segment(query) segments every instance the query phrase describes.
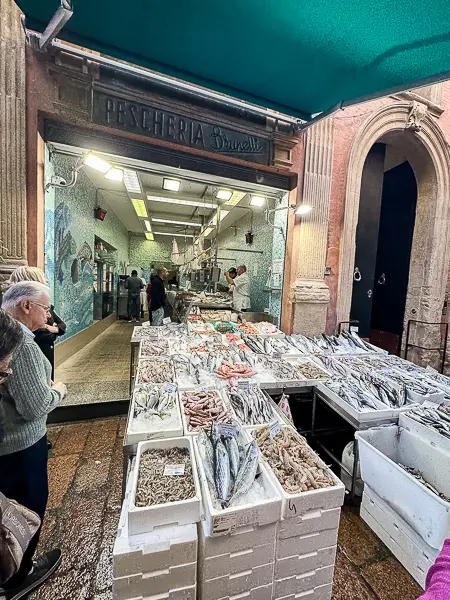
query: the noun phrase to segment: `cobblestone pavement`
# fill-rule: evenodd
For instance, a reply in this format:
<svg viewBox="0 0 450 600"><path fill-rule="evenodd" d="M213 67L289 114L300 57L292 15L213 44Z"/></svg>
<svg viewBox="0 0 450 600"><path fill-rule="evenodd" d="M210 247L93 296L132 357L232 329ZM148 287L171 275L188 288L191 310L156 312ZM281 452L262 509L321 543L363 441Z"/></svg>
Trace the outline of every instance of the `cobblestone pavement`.
<svg viewBox="0 0 450 600"><path fill-rule="evenodd" d="M120 512L122 475L122 446L125 418L109 419L49 427L49 436L53 444L49 460L50 500L40 544L40 551L57 546L63 550L63 562L56 575L29 599L31 600L112 600L112 550ZM359 517L355 508L344 507L342 514L333 593L333 600L416 600L421 593L421 589Z"/></svg>

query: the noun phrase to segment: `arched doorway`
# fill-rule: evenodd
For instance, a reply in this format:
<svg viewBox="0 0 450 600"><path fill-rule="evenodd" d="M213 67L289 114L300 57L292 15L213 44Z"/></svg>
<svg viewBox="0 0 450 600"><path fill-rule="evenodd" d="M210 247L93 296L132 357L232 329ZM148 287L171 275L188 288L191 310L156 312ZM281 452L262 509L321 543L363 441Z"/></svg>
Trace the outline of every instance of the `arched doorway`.
<svg viewBox="0 0 450 600"><path fill-rule="evenodd" d="M411 319L429 322L440 321L444 302L450 257L449 236L450 214L449 192L450 154L444 135L434 119L426 111L426 107L416 102L401 102L385 104L365 122L353 143L350 155L347 178L344 221L340 247L340 260L337 311L337 321L349 320L351 309L356 250L356 235L360 208L361 184L365 161L371 149L377 142L390 145L405 158L413 171L417 184L417 202L409 265L409 271L404 316L404 321ZM425 327L415 327L413 343L424 347L435 347L438 331ZM432 355L425 357L432 361Z"/></svg>

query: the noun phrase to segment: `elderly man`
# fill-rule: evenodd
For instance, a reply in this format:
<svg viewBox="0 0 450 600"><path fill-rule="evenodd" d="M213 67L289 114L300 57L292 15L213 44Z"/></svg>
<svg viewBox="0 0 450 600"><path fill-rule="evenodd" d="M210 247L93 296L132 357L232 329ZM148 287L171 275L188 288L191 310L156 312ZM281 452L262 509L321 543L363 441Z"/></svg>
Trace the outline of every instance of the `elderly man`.
<svg viewBox="0 0 450 600"><path fill-rule="evenodd" d="M230 291L232 291L233 299L233 308L238 311L243 312L250 310L250 282L246 266L244 265L237 266L237 274L233 279L228 271L224 274L230 286Z"/></svg>
<svg viewBox="0 0 450 600"><path fill-rule="evenodd" d="M47 452L46 422L48 413L55 408L67 392L65 385L51 382L51 365L34 342L32 331L42 328L46 324L50 308L49 289L40 282L26 281L11 286L3 296L2 308L19 323L24 335L14 353L10 364L11 374L0 386L0 394L2 398L4 439L0 444L0 491L6 496L18 502L38 514L42 521L44 517L48 498ZM39 530L24 554L19 571L11 578L0 592L0 599L19 600L26 597L49 578L61 562L61 551L57 548L33 560L33 556L38 544Z"/></svg>

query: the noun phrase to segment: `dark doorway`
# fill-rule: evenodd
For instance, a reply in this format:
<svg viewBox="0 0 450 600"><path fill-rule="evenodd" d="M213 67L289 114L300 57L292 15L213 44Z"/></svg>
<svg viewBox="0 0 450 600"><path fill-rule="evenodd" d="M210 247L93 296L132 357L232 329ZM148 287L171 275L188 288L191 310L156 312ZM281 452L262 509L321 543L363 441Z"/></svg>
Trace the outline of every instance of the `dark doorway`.
<svg viewBox="0 0 450 600"><path fill-rule="evenodd" d="M408 284L411 249L414 229L417 197L417 186L413 170L407 161L403 160L386 170L386 145L376 143L369 153L363 171L360 206L356 240L355 271L352 300L351 318L360 321L360 335L392 353L398 354L402 335Z"/></svg>

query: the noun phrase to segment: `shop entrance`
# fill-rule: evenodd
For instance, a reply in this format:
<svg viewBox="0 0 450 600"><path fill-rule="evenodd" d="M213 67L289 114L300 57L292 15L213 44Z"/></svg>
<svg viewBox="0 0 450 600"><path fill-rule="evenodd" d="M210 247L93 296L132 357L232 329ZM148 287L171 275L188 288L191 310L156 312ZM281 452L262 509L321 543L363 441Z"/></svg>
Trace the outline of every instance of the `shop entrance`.
<svg viewBox="0 0 450 600"><path fill-rule="evenodd" d="M415 219L417 198L417 185L414 173L408 161L391 146L377 142L372 148L367 156L362 175L360 204L356 240L356 249L351 314L351 318L359 321L359 334L393 354L399 353L403 329Z"/></svg>

